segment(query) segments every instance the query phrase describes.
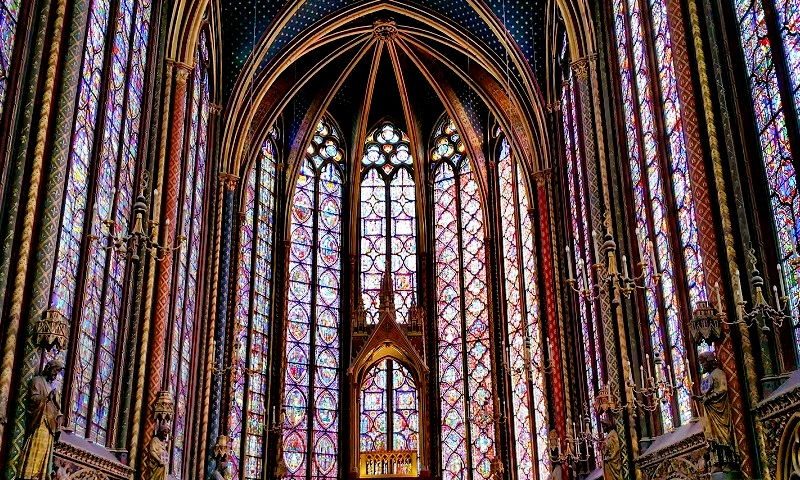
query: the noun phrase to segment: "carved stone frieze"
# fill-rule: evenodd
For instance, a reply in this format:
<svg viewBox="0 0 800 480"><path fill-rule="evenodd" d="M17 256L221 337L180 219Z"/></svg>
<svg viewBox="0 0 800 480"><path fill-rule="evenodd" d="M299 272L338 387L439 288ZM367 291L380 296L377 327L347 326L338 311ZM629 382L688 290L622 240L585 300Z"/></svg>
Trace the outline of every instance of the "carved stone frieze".
<svg viewBox="0 0 800 480"><path fill-rule="evenodd" d="M778 467L785 463L786 458L778 458L792 455L791 448L780 448L783 440L792 441L791 430L796 428L800 419L800 370L792 373L790 377L767 398L757 405L754 410L755 417L763 426L763 431L765 432L764 445L769 470L774 478L777 478Z"/></svg>
<svg viewBox="0 0 800 480"><path fill-rule="evenodd" d="M703 458L706 452L706 442L701 424L695 420L671 432L656 438L647 450L636 461L645 478L653 480L670 479L695 479L702 478L706 473Z"/></svg>
<svg viewBox="0 0 800 480"><path fill-rule="evenodd" d="M114 453L75 434L67 431L62 433L54 448L54 467L57 473L55 478L74 480L124 480L129 478L134 470L120 461Z"/></svg>

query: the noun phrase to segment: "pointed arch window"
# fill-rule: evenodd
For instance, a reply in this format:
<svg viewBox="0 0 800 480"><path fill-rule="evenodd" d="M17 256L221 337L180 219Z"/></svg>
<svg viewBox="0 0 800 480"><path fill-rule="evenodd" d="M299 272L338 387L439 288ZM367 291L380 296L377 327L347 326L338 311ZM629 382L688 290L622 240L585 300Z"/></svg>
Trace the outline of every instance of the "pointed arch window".
<svg viewBox="0 0 800 480"><path fill-rule="evenodd" d="M580 92L575 86L574 78L568 71L568 76L562 87L562 99L561 99L566 170L566 191L568 195L569 222L571 238L568 242L572 257L566 260L574 263L573 271L577 273L580 282L590 289L594 288L595 279L589 272L590 266L595 260L592 256L592 244L593 240L591 227L588 180L586 171L588 167L581 143L578 99ZM590 410L590 418L594 430L599 430L598 419L594 407L594 400L603 376L602 334L596 303L580 295L577 298L577 314L579 318L582 344L585 357L584 379L586 386L586 396L584 400Z"/></svg>
<svg viewBox="0 0 800 480"><path fill-rule="evenodd" d="M381 281L388 265L391 269L394 287L398 323L406 323L411 305L415 302L417 260L416 253L416 214L415 185L411 147L405 133L389 122L384 122L367 137L361 171L360 201L361 221L361 264L362 296L368 324L378 323L378 300Z"/></svg>
<svg viewBox="0 0 800 480"><path fill-rule="evenodd" d="M0 43L0 75L0 117L2 117L5 101L7 94L10 70L20 12L21 12L22 2L18 0L0 0Z"/></svg>
<svg viewBox="0 0 800 480"><path fill-rule="evenodd" d="M487 292L487 275L484 216L479 189L464 143L453 121L445 117L436 129L431 152L433 187L435 270L435 295L437 324L438 374L441 417L442 469L444 479L485 479L491 475L491 462L496 456L496 427L493 420L495 391L492 379L492 349Z"/></svg>
<svg viewBox="0 0 800 480"><path fill-rule="evenodd" d="M283 453L288 472L287 479L338 479L338 447L340 388L340 293L343 192L344 185L343 164L344 153L341 143L341 135L329 120L325 119L320 122L300 168L291 203L291 214L288 284L288 315L286 327L284 397Z"/></svg>
<svg viewBox="0 0 800 480"><path fill-rule="evenodd" d="M744 62L748 72L758 137L770 198L778 249L777 254L790 298L795 302L800 298L800 266L792 266L789 260L800 242L800 196L797 189L797 167L800 156L796 145L791 145L790 138L800 138L797 123L793 127L787 119L800 117L800 11L795 0L733 0L744 53ZM795 326L795 350L800 357L800 326ZM773 42L780 37L781 43ZM795 307L795 315L800 314Z"/></svg>
<svg viewBox="0 0 800 480"><path fill-rule="evenodd" d="M172 295L172 311L169 336L169 389L175 400L175 413L171 438L172 443L170 473L177 478L182 478L184 457L186 453L187 421L190 417L191 392L194 386L192 371L197 326L200 309L200 272L204 209L207 176L209 111L210 107L209 58L207 32L202 30L199 38L192 78L187 127L187 153L183 161L183 176L179 199L178 235L186 239L175 255Z"/></svg>
<svg viewBox="0 0 800 480"><path fill-rule="evenodd" d="M665 0L614 0L613 4L627 147L630 180L635 216L635 229L641 261L645 263L649 275L661 273L660 283L647 289L644 296L650 333L650 345L653 355L663 359L660 376L668 375L667 365L671 366L679 381L686 377L687 345L681 325L700 300L706 300L706 290L687 160L687 153L681 116L681 103L678 93ZM675 404L662 404L661 416L664 429L688 422L692 417L690 392L684 387L678 389ZM688 291L687 299L680 294Z"/></svg>
<svg viewBox="0 0 800 480"><path fill-rule="evenodd" d="M544 372L544 333L540 318L540 309L537 285L538 281L535 241L535 233L531 216L533 205L527 193L522 169L507 140L503 137L500 143L500 155L498 163L499 201L503 261L501 266L502 272L507 330L508 358L511 374L511 402L513 406L512 431L513 451L518 478L525 479L547 479L549 467L547 440L549 429Z"/></svg>
<svg viewBox="0 0 800 480"><path fill-rule="evenodd" d="M234 471L241 472L240 479L261 479L263 474L265 427L267 420L267 400L270 321L272 298L276 162L276 150L275 139L277 134L274 130L263 143L260 153L246 175L245 190L242 205L242 220L240 242L239 270L236 297L236 317L234 347L236 351L237 368L234 372L233 398L229 433L233 448Z"/></svg>
<svg viewBox="0 0 800 480"><path fill-rule="evenodd" d="M392 359L384 359L373 366L367 373L360 389L360 452L385 451L417 451L419 444L418 391L410 371L400 363Z"/></svg>
<svg viewBox="0 0 800 480"><path fill-rule="evenodd" d="M123 257L109 252L90 239L124 232L129 224L138 151L151 10L151 0L93 0L89 9L85 45L77 98L77 108L69 156L64 201L50 304L50 308L69 319L77 339L65 382L69 425L75 432L100 444L106 444L118 365L118 342L121 328L123 291L126 267ZM113 48L106 49L106 42L113 42ZM110 230L103 225L109 220Z"/></svg>

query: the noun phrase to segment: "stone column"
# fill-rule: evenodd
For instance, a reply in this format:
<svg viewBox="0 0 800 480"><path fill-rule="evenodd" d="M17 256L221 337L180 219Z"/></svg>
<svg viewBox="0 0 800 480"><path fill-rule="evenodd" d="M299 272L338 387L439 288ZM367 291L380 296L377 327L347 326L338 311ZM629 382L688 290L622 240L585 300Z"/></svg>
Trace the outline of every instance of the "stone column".
<svg viewBox="0 0 800 480"><path fill-rule="evenodd" d="M190 65L168 60L173 66L174 80L171 113L169 117L168 155L163 174L162 205L154 205L153 209L160 209L161 213L159 225L160 233L160 243L169 250L176 242L176 222L181 173L182 150L184 139L184 128L186 121L187 79L192 70ZM164 385L166 327L171 295L173 262L172 252L168 252L157 263L155 286L155 308L151 326L149 369L147 381L146 406L151 410ZM148 444L154 433L155 421L152 414L145 417L144 445Z"/></svg>
<svg viewBox="0 0 800 480"><path fill-rule="evenodd" d="M36 41L30 54L34 64L23 88L24 110L23 123L16 142L14 171L16 176L10 185L12 202L4 234L0 260L2 264L0 276L0 302L5 301L7 281L11 280L10 293L10 307L4 327L4 344L0 366L0 455L7 447L1 443L5 437L9 418L12 378L18 360L16 356L20 333L22 316L31 308L23 304L30 273L31 258L35 254L33 232L40 215L40 189L45 173L45 149L50 125L55 113L57 89L56 80L61 73L59 63L64 46L63 35L67 6L66 0L57 0L36 5L35 13L39 15L32 24L36 32ZM17 420L23 430L16 428L14 445L21 444L24 426ZM23 194L23 176L30 161L30 167L24 189L28 194ZM32 159L28 154L29 141L35 141ZM19 213L23 215L21 228L15 229ZM40 59L46 50L47 63L42 66ZM52 31L47 32L48 24L47 19L52 17ZM43 85L39 91L40 77L43 73L44 77ZM11 456L15 458L18 453L17 446ZM13 103L13 99L6 99L6 105ZM22 341L32 337L26 333ZM38 113L38 123L32 123ZM15 242L19 249L13 251Z"/></svg>
<svg viewBox="0 0 800 480"><path fill-rule="evenodd" d="M213 358L209 406L209 422L206 443L207 452L213 452L220 434L222 402L224 395L224 369L225 361L227 324L230 284L230 277L232 265L232 232L234 216L234 195L238 182L238 176L226 173L221 173L219 178L222 198L222 225L219 248L219 274L214 331L212 344ZM215 467L215 461L212 455L207 455L207 475L211 474Z"/></svg>

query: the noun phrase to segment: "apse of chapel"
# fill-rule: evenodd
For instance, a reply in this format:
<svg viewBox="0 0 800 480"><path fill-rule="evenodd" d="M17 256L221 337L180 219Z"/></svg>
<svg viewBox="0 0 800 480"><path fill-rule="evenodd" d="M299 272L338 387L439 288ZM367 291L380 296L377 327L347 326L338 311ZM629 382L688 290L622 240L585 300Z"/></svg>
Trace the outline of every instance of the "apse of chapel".
<svg viewBox="0 0 800 480"><path fill-rule="evenodd" d="M465 36L455 34L458 28L442 18L435 22L406 7L390 3L374 4L371 12L353 9L343 12L310 29L295 40L285 52L247 82L241 76L226 112L226 125L222 149L223 170L242 173L244 163L252 157L260 139L253 137L255 133L264 134L297 95L327 69L337 66L336 80L327 85L328 93L321 90L313 97L299 134L286 139L293 147L294 156L300 155L314 127L342 83L362 59L377 51L378 43L386 43L387 55L402 58L422 75L436 92L445 109L468 140L469 155L478 161L483 157L476 147L482 142L474 132L481 129L471 125L451 79L465 83L488 108L507 134L530 175L549 165L547 157L549 138L546 132L545 112L541 93L530 74L527 84L536 88L525 89L526 83L515 81L509 73L510 54L504 66L501 59L491 56L485 47ZM376 38L374 22L364 23L365 18L380 21L394 14L406 14L394 20L396 31L390 40ZM290 158L285 173L292 180L297 158ZM248 64L260 65L256 51ZM485 190L485 175L478 171L481 187ZM358 145L363 134L351 143ZM416 148L425 148L418 142L414 142ZM480 169L483 162L476 162Z"/></svg>

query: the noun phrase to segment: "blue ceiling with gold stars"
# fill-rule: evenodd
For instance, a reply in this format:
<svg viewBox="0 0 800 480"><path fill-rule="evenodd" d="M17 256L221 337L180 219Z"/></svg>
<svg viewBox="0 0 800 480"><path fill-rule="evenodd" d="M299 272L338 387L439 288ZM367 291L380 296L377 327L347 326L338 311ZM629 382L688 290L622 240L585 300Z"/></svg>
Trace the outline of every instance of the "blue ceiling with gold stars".
<svg viewBox="0 0 800 480"><path fill-rule="evenodd" d="M289 0L222 0L221 4L223 45L222 66L225 97L230 93L242 68L254 46L285 8L289 8L293 2ZM497 17L506 27L541 82L543 72L545 29L545 11L548 0L484 0ZM462 27L465 35L469 35L482 42L500 58L504 56L500 42L466 0L417 0L418 5L430 10L432 14L446 16ZM355 0L295 0L304 2L281 31L265 57L264 64L270 60L296 36L324 17L351 4Z"/></svg>

